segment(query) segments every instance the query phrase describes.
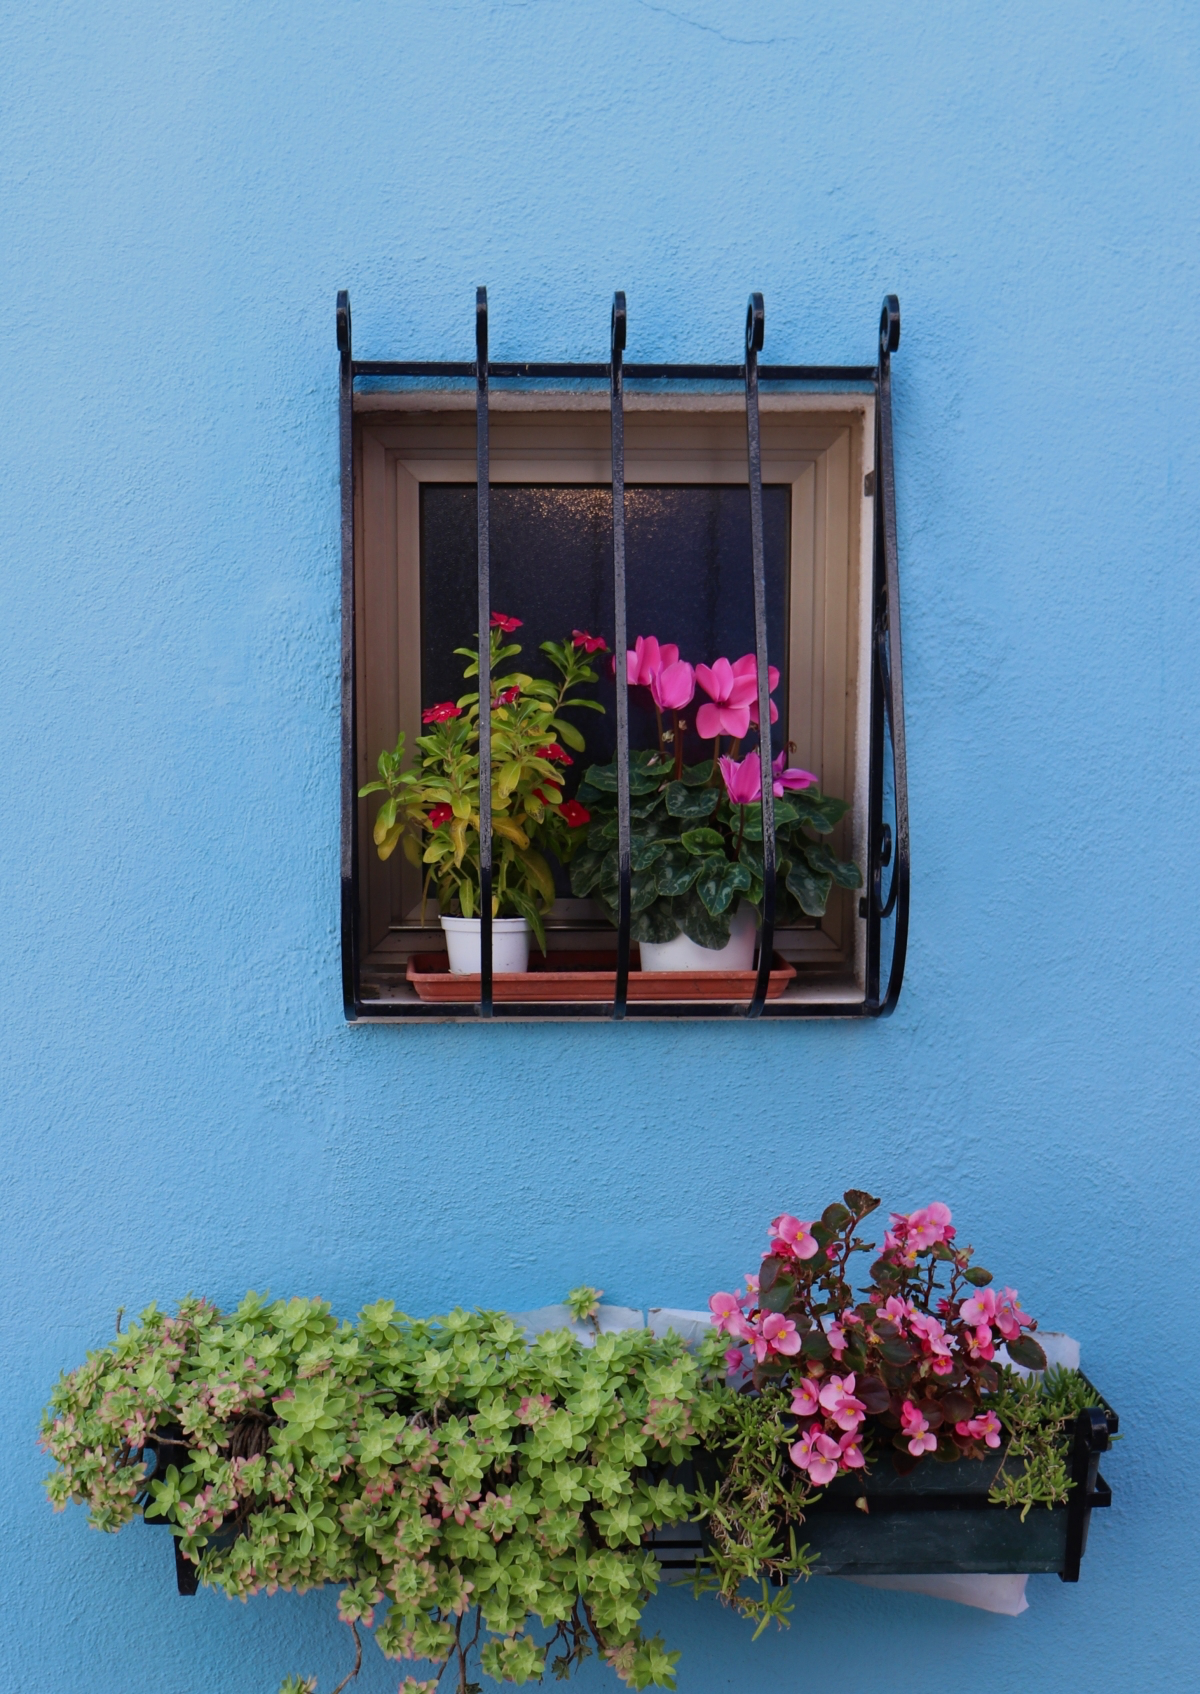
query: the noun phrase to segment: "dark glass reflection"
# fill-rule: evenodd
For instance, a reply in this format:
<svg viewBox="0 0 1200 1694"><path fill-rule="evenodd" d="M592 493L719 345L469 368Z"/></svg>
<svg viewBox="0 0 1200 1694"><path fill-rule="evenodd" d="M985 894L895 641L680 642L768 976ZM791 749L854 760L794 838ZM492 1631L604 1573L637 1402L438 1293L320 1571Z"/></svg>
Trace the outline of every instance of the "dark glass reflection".
<svg viewBox="0 0 1200 1694"><path fill-rule="evenodd" d="M754 649L748 488L719 485L628 488L626 512L628 638L650 633L678 645L681 657L693 663L738 658ZM612 641L611 490L606 486L499 486L491 494L491 606L525 622L515 637L524 649L514 665L540 675L552 674L538 644L582 628ZM454 647L473 644L476 616L476 505L474 484L423 484L421 490L422 703L456 698L468 689ZM785 485L763 488L769 656L784 675L775 697L786 720L790 489ZM612 756L615 737L613 685L606 660L594 693L606 706L606 717L583 711L573 716L589 744L574 768ZM654 712L643 690L631 695L631 743L651 746L655 735ZM691 763L712 748L689 732L686 754Z"/></svg>

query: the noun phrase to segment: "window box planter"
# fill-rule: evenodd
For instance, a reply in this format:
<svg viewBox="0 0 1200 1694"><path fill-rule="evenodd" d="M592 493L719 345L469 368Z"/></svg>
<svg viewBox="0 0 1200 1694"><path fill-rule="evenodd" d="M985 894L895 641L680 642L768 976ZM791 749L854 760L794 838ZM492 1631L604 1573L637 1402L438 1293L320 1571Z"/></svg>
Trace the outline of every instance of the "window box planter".
<svg viewBox="0 0 1200 1694"><path fill-rule="evenodd" d="M612 952L582 950L532 954L527 974L495 973L493 991L496 1001L529 1003L612 1002L616 980L615 958ZM628 982L628 996L631 1001L685 1002L750 1000L758 974L753 970L641 971L634 950ZM445 954L416 954L410 959L406 977L422 1000L463 1006L479 1000L481 981L480 975L451 975ZM795 975L795 969L776 952L769 982L768 999L777 999Z"/></svg>

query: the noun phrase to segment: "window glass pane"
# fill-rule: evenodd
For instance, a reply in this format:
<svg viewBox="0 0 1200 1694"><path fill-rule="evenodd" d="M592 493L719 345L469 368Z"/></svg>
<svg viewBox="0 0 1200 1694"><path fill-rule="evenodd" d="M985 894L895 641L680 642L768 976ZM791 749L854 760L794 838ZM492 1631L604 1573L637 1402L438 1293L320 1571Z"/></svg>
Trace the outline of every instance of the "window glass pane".
<svg viewBox="0 0 1200 1694"><path fill-rule="evenodd" d="M749 489L725 484L627 488L626 521L628 632L674 642L691 663L737 658L754 650ZM539 675L552 674L538 644L583 628L612 642L611 492L608 486L495 486L491 494L491 597L493 609L524 620L515 637L524 649L513 665ZM472 644L476 620L476 505L474 484L425 484L421 488L422 703L453 699L469 690L453 648ZM763 487L769 657L782 673L775 699L786 722L790 487ZM611 757L615 736L613 686L606 659L595 695L605 703L606 717L580 712L575 717L589 747L577 765ZM652 746L655 736L654 712L644 689L631 695L631 743ZM686 759L695 762L712 750L689 730Z"/></svg>

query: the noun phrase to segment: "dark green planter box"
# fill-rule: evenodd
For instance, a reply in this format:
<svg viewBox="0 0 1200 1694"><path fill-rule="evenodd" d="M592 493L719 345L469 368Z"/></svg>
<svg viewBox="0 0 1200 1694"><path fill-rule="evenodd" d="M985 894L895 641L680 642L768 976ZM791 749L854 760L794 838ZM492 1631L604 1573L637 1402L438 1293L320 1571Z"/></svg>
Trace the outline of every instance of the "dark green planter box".
<svg viewBox="0 0 1200 1694"><path fill-rule="evenodd" d="M885 1461L866 1477L840 1476L807 1512L797 1536L816 1556L816 1573L855 1576L981 1573L992 1574L1057 1572L1064 1581L1078 1581L1092 1509L1111 1505L1111 1492L1098 1471L1098 1461L1118 1427L1117 1415L1101 1402L1077 1417L1071 1456L1072 1491L1066 1506L1031 1507L1022 1523L1020 1510L988 1504L987 1494L1005 1457L1002 1451L986 1461L962 1460L948 1464L926 1461L903 1478ZM660 1531L646 1542L668 1572L694 1569L704 1550L699 1532L687 1525ZM855 1502L865 1497L866 1513Z"/></svg>

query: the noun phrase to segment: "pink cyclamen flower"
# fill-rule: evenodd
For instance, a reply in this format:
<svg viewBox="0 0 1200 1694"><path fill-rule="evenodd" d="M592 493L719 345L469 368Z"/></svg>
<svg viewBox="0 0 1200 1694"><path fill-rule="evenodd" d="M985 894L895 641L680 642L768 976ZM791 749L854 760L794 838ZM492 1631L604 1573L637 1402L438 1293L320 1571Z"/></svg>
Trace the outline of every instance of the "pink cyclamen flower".
<svg viewBox="0 0 1200 1694"><path fill-rule="evenodd" d="M917 1457L936 1449L937 1439L929 1428L927 1420L912 1402L906 1400L903 1405L901 1414L902 1432L907 1439L910 1453Z"/></svg>
<svg viewBox="0 0 1200 1694"><path fill-rule="evenodd" d="M676 644L661 644L654 636L644 637L638 636L635 643L635 649L627 652L627 680L629 686L650 686L655 676L665 667L674 664L678 659L680 653Z"/></svg>
<svg viewBox="0 0 1200 1694"><path fill-rule="evenodd" d="M1033 1328L1033 1320L1020 1308L1017 1290L1010 1288L1003 1288L997 1298L994 1321L1007 1341L1016 1340L1021 1328Z"/></svg>
<svg viewBox="0 0 1200 1694"><path fill-rule="evenodd" d="M744 1337L745 1325L740 1303L735 1295L725 1292L718 1292L711 1296L708 1303L713 1316L714 1327L719 1331L740 1338Z"/></svg>
<svg viewBox="0 0 1200 1694"><path fill-rule="evenodd" d="M777 1253L781 1252L796 1259L805 1260L814 1256L817 1251L817 1243L811 1232L811 1223L802 1221L788 1214L782 1214L769 1224L772 1250Z"/></svg>
<svg viewBox="0 0 1200 1694"><path fill-rule="evenodd" d="M660 710L678 711L690 703L695 693L695 671L687 661L676 660L662 666L651 679L650 688L652 698Z"/></svg>
<svg viewBox="0 0 1200 1694"><path fill-rule="evenodd" d="M782 752L772 761L773 785L776 798L781 798L786 790L803 790L815 784L817 779L814 774L796 767L785 768L786 750Z"/></svg>
<svg viewBox="0 0 1200 1694"><path fill-rule="evenodd" d="M696 730L703 739L714 739L723 734L738 740L745 736L750 724L750 705L756 693L753 656L750 656L751 671L740 675L726 658L718 658L712 667L701 664L696 667L696 680L712 701L701 706L696 717Z"/></svg>
<svg viewBox="0 0 1200 1694"><path fill-rule="evenodd" d="M763 1362L771 1351L784 1356L792 1356L800 1352L801 1340L794 1323L778 1313L769 1313L762 1319L758 1333L754 1335L754 1349L759 1363Z"/></svg>
<svg viewBox="0 0 1200 1694"><path fill-rule="evenodd" d="M791 1405L792 1412L803 1417L815 1416L820 1407L820 1383L810 1378L802 1380L794 1389Z"/></svg>
<svg viewBox="0 0 1200 1694"><path fill-rule="evenodd" d="M726 755L722 755L718 762L729 800L736 805L749 805L761 802L761 769L757 752L751 752L739 762Z"/></svg>
<svg viewBox="0 0 1200 1694"><path fill-rule="evenodd" d="M956 1434L976 1440L984 1440L989 1448L998 1448L1001 1444L1002 1429L998 1418L994 1412L988 1411L981 1416L956 1423Z"/></svg>
<svg viewBox="0 0 1200 1694"><path fill-rule="evenodd" d="M754 683L754 692L749 704L750 722L757 727L759 722L757 676L757 662L755 654L748 654L734 663L732 668L735 678L740 682L748 677ZM776 666L768 665L769 693L773 693L778 686L780 678L780 673ZM778 709L773 699L770 703L770 720L773 724L778 721Z"/></svg>

